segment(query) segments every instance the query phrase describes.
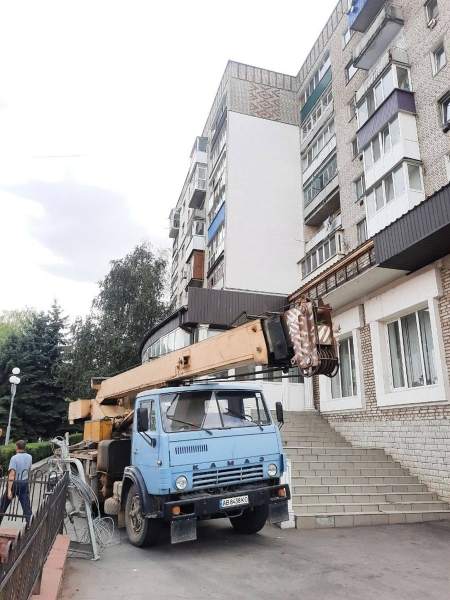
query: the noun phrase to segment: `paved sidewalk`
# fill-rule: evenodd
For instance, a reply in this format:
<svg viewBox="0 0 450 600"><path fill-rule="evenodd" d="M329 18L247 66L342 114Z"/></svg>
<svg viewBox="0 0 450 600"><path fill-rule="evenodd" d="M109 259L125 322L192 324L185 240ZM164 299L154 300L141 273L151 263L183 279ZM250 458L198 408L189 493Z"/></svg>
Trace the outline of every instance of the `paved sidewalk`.
<svg viewBox="0 0 450 600"><path fill-rule="evenodd" d="M243 536L234 532L226 520L199 523L197 541L171 546L166 531L160 544L156 548L139 549L130 545L123 530L116 531L112 544L97 562L84 559L68 558L60 600L96 600L100 598L144 600L155 598L163 600L206 598L210 600L245 599L272 600L276 598L304 600L443 600L449 598L450 522L313 530L281 530L273 526L266 526L261 533L253 536Z"/></svg>

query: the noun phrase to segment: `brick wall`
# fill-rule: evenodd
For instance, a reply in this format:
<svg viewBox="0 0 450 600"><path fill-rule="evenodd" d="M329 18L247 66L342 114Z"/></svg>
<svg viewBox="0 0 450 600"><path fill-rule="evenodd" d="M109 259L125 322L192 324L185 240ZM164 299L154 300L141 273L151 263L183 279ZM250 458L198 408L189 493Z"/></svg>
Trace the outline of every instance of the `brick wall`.
<svg viewBox="0 0 450 600"><path fill-rule="evenodd" d="M333 413L324 415L331 425L349 441L359 446L376 447L381 448L398 460L431 489L445 499L450 501L450 405L442 406L416 406L388 409L382 409L377 406L374 377L373 356L369 325L365 325L361 330L362 368L364 376L365 400L365 409L348 413ZM442 270L443 295L438 302L443 331L447 368L450 374L450 267Z"/></svg>

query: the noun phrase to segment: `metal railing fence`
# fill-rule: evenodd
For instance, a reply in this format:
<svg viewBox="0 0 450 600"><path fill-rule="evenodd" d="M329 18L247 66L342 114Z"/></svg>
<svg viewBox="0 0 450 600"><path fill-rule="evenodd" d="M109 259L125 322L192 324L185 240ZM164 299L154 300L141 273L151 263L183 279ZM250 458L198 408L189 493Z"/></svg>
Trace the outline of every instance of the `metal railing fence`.
<svg viewBox="0 0 450 600"><path fill-rule="evenodd" d="M53 472L47 473L38 470L31 473L26 481L32 513L28 527L18 532L15 537L6 543L0 565L0 600L28 600L33 593L39 593L43 567L57 535L62 532L69 474ZM18 479L13 482L13 491L16 495L11 503L8 510L0 514L0 518L7 518L13 521L19 519L26 520L23 511L19 511L19 500L14 485L24 484L23 480ZM4 476L0 481L0 502L7 490L8 480Z"/></svg>

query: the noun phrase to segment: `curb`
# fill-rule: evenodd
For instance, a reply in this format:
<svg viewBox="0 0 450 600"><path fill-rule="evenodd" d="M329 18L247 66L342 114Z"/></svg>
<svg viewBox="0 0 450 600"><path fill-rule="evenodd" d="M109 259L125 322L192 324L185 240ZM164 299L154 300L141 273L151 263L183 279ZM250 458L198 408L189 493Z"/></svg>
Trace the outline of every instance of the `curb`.
<svg viewBox="0 0 450 600"><path fill-rule="evenodd" d="M57 600L61 586L63 576L66 563L67 555L70 542L70 536L58 534L51 551L44 566L41 584L40 594L31 596L32 599L41 600Z"/></svg>

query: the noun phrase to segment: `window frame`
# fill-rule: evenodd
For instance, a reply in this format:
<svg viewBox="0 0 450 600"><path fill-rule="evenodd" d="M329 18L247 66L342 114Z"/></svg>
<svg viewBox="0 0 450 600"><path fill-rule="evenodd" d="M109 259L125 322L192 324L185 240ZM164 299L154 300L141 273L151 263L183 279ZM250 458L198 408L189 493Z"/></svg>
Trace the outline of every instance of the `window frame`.
<svg viewBox="0 0 450 600"><path fill-rule="evenodd" d="M367 222L367 218L365 217L357 223L357 232L359 246L360 245L364 243L369 239L368 235ZM364 239L361 239L362 236L360 234L362 224L365 232Z"/></svg>
<svg viewBox="0 0 450 600"><path fill-rule="evenodd" d="M422 386L407 385L408 377L406 365L405 348L405 344L403 335L402 318L412 315L415 315L415 319L419 343L420 364L425 383L425 375L426 375L423 344L422 336L419 319L419 312L425 308L428 309L428 305L424 305L423 307L401 315L392 320L385 321L388 358L389 372L391 391L393 393L400 391L413 389L417 387L428 388L439 384L437 382L430 384L424 383ZM392 368L392 352L389 338L388 327L392 323L397 323L398 327L400 342L400 348L402 371L402 375L405 385L395 387ZM433 360L435 363L435 352L433 352Z"/></svg>
<svg viewBox="0 0 450 600"><path fill-rule="evenodd" d="M361 128L373 115L391 94L395 89L399 89L407 91L413 92L413 87L411 81L411 71L409 67L395 63L391 63L376 80L370 88L366 92L363 98L357 106L356 110L358 121L358 127ZM407 71L408 88L399 86L398 68ZM377 102L377 97L374 90L379 87L381 83L382 94L382 98L380 102ZM373 96L373 111L369 113L369 108L366 101ZM392 89L390 89L385 85L392 79ZM366 117L363 120L362 116ZM363 107L365 107L364 112Z"/></svg>
<svg viewBox="0 0 450 600"><path fill-rule="evenodd" d="M378 408L388 408L403 406L411 406L419 404L430 405L450 404L450 390L439 306L439 299L442 293L441 273L439 269L431 268L419 274L412 275L392 288L368 300L364 304L366 322L370 325L372 348L381 350L373 353L375 391ZM394 321L398 317L409 314L427 306L430 312L431 335L433 343L437 383L432 385L420 386L392 391L388 349L387 331L386 322Z"/></svg>
<svg viewBox="0 0 450 600"><path fill-rule="evenodd" d="M353 60L349 61L345 67L346 80L346 84L347 84L352 80L356 73L359 69L358 68L353 66Z"/></svg>
<svg viewBox="0 0 450 600"><path fill-rule="evenodd" d="M335 230L318 244L310 251L305 256L300 262L301 274L302 279L306 278L313 272L327 262L342 252L338 242L337 244L338 231ZM324 250L322 255L323 259L320 263L319 261L319 249ZM325 247L328 246L328 256L326 257ZM332 240L334 240L334 251L332 254ZM308 265L308 260L309 262L309 268ZM313 267L313 262L315 266Z"/></svg>
<svg viewBox="0 0 450 600"><path fill-rule="evenodd" d="M432 63L433 75L436 75L446 66L447 62L444 40L443 40L437 44L431 53ZM441 49L444 60L443 64L440 67L438 64L438 53Z"/></svg>
<svg viewBox="0 0 450 600"><path fill-rule="evenodd" d="M365 395L361 346L361 329L364 325L364 318L362 306L357 306L333 317L333 322L340 327L340 333L336 334L337 340L352 338L354 351L355 367L356 396L349 396L341 398L332 398L331 379L327 377L319 377L320 411L324 413L331 412L362 410L365 408Z"/></svg>
<svg viewBox="0 0 450 600"><path fill-rule="evenodd" d="M445 125L450 122L450 92L447 92L442 98L439 102L440 113L441 125Z"/></svg>
<svg viewBox="0 0 450 600"><path fill-rule="evenodd" d="M364 173L354 181L356 198L355 202L360 201L365 195L365 177ZM361 193L358 197L358 183L361 182Z"/></svg>
<svg viewBox="0 0 450 600"><path fill-rule="evenodd" d="M427 0L427 1L424 6L425 10L427 26L433 19L437 19L439 15L439 6L437 0ZM436 7L436 14L434 17L430 12L430 4L431 6L433 2L434 3Z"/></svg>

